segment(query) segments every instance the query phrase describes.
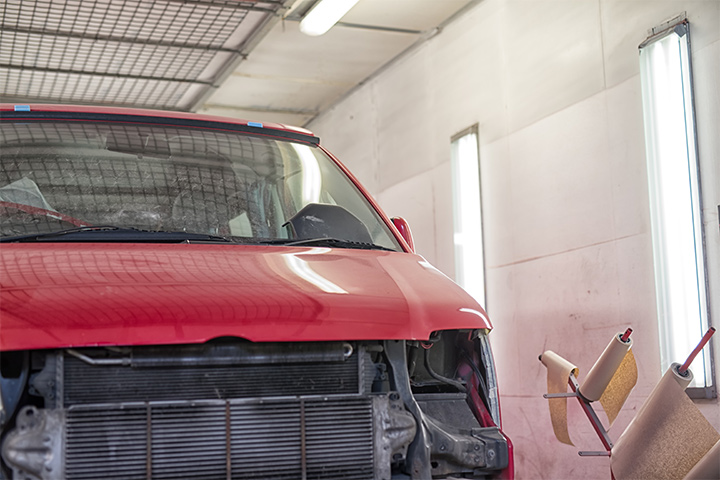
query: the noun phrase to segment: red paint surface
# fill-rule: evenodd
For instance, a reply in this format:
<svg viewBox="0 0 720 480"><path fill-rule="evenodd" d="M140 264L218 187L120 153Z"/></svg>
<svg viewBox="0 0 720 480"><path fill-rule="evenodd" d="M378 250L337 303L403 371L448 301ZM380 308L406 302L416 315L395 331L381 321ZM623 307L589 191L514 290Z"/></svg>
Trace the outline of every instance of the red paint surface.
<svg viewBox="0 0 720 480"><path fill-rule="evenodd" d="M515 480L514 459L514 446L510 438L503 432L503 437L507 440L509 460L508 467L500 472L497 478L503 480Z"/></svg>
<svg viewBox="0 0 720 480"><path fill-rule="evenodd" d="M427 339L433 330L467 328L491 328L484 311L468 294L416 254L342 249L234 245L38 243L32 244L4 244L0 250L0 349L8 350L111 345L139 345L197 343L224 336L235 336L258 342L384 339Z"/></svg>
<svg viewBox="0 0 720 480"><path fill-rule="evenodd" d="M393 217L391 220L398 232L406 242L411 252L415 252L414 239L408 222L404 218L400 217Z"/></svg>

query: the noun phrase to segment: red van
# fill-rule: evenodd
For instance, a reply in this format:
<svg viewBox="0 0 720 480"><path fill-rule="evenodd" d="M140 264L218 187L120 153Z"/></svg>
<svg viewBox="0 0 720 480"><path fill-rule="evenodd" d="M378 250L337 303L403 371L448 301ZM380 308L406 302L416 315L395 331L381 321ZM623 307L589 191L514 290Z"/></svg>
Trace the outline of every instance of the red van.
<svg viewBox="0 0 720 480"><path fill-rule="evenodd" d="M406 222L386 217L354 177L306 129L174 112L52 105L1 105L0 110L0 416L2 424L2 479L321 479L512 478L512 443L502 434L496 376L487 335L492 327L483 309L468 294L414 252Z"/></svg>

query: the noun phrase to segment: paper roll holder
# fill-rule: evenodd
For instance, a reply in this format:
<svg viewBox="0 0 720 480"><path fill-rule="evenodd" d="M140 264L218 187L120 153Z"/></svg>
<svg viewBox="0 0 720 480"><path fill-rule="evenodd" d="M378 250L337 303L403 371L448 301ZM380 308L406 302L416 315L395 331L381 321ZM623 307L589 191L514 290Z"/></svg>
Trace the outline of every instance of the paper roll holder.
<svg viewBox="0 0 720 480"><path fill-rule="evenodd" d="M583 397L579 391L579 385L574 373L570 372L568 383L572 391L565 393L544 394L543 397L547 399L558 398L577 398L578 402L585 413L604 447L606 451L578 451L579 456L598 456L609 457L613 448L613 444L591 404L592 402ZM695 358L708 342L717 329L710 327L701 340L683 364L678 370L679 375L687 375L688 368ZM632 329L628 328L621 338L621 341L628 342ZM543 359L541 354L538 359Z"/></svg>

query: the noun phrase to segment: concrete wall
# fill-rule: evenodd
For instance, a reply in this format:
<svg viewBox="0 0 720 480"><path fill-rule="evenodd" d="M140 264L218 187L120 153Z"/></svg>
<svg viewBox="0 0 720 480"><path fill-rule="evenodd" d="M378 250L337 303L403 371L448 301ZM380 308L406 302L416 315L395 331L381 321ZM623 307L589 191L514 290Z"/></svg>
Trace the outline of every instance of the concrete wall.
<svg viewBox="0 0 720 480"><path fill-rule="evenodd" d="M372 79L309 125L373 193L388 214L406 217L413 228L418 251L450 276L454 275L450 153L450 136L474 124L479 124L489 311L496 327L491 336L498 368L505 430L515 442L517 478L609 478L608 458L578 458L577 449L554 440L545 399L545 370L536 357L547 348L557 351L587 372L613 334L632 324L640 379L609 435L616 440L660 377L659 356L637 45L645 39L648 29L685 10L691 23L698 131L704 195L712 317L720 324L720 244L717 207L720 195L720 1L602 0L484 0L437 35ZM579 408L570 407L571 435L579 449L598 450L602 448ZM716 400L697 402L708 419L720 430L720 406ZM716 338L716 364L720 367L720 344Z"/></svg>

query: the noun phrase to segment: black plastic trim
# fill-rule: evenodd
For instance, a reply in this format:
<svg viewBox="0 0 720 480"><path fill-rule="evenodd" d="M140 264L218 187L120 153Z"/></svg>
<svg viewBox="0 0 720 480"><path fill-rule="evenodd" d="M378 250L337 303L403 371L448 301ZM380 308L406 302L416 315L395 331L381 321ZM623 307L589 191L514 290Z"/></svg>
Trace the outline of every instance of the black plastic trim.
<svg viewBox="0 0 720 480"><path fill-rule="evenodd" d="M258 136L268 136L301 142L312 145L319 145L319 138L311 135L264 127L255 127L244 125L205 120L143 115L135 115L100 113L76 112L25 111L11 112L0 112L0 120L7 121L69 120L76 121L136 123L159 125L169 125L205 129L222 130L245 133Z"/></svg>

